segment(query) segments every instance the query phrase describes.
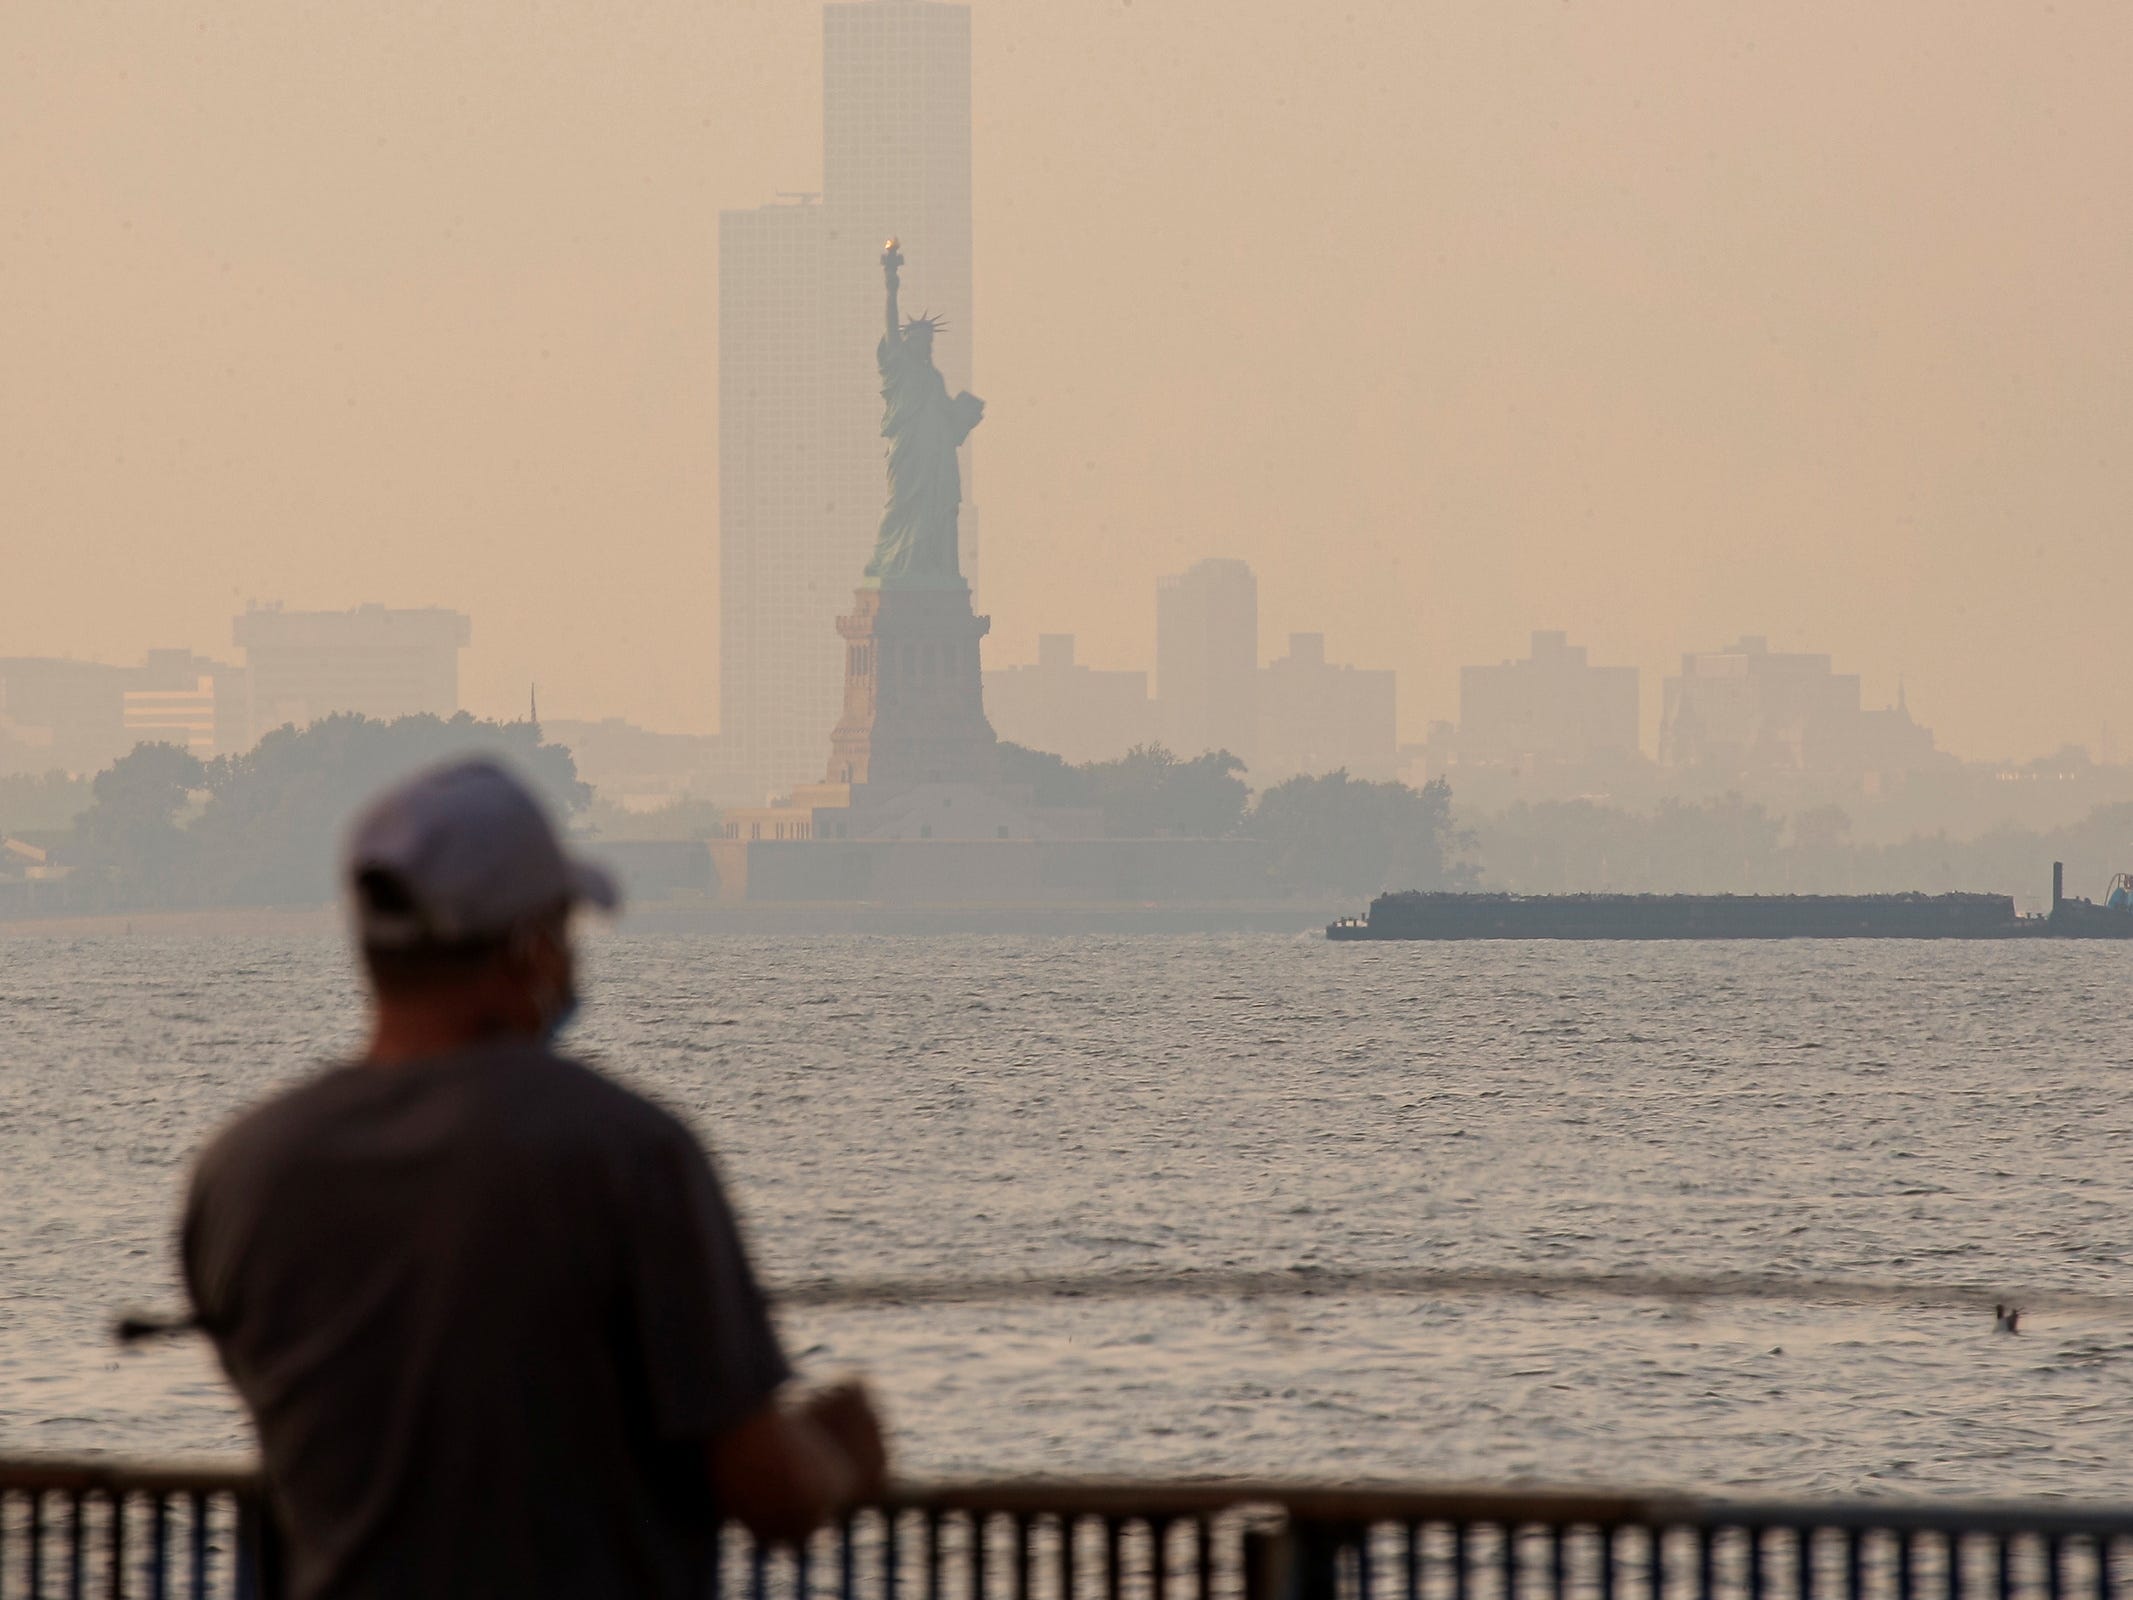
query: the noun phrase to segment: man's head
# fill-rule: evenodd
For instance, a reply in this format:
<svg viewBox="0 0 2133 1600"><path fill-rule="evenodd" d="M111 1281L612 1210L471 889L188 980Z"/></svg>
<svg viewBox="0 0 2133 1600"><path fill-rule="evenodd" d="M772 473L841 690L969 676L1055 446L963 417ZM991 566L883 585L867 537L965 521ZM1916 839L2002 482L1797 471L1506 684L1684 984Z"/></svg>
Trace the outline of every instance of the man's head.
<svg viewBox="0 0 2133 1600"><path fill-rule="evenodd" d="M559 1025L575 1006L574 968L569 937L569 914L582 903L610 910L619 902L613 882L599 868L567 856L536 799L502 768L488 761L467 760L432 769L377 796L356 819L349 837L344 873L356 934L377 1003L381 1036L396 1030L413 1037L416 1053L495 1034L542 1034Z"/></svg>

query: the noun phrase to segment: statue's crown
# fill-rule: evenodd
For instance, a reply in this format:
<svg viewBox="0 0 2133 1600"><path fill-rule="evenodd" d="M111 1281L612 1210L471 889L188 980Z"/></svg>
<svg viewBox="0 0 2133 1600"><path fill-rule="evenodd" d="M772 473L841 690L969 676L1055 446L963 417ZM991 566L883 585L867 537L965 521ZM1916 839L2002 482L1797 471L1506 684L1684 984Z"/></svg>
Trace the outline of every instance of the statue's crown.
<svg viewBox="0 0 2133 1600"><path fill-rule="evenodd" d="M930 334L937 334L945 330L945 321L928 313L907 320L903 325L903 332L908 335L922 328Z"/></svg>

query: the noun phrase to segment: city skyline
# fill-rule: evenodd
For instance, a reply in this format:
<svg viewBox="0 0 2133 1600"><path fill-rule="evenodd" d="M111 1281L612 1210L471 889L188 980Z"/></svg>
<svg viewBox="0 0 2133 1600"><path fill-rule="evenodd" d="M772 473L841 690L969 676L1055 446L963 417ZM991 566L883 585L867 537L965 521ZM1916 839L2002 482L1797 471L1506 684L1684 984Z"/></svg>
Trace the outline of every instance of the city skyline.
<svg viewBox="0 0 2133 1600"><path fill-rule="evenodd" d="M334 715L350 713L381 721L420 713L448 719L461 710L459 655L473 635L469 616L441 608L394 609L373 602L343 609L305 610L253 603L229 620L223 648L210 655L163 644L123 663L48 656L0 657L0 772L92 776L141 743L172 743L203 759L247 754L269 733L284 726L303 728ZM242 661L225 659L232 644Z"/></svg>
<svg viewBox="0 0 2133 1600"><path fill-rule="evenodd" d="M985 667L986 694L1035 692L1018 714L1036 725L1064 716L1073 730L1056 742L1025 740L1034 747L1096 760L1142 743L1162 743L1183 752L1221 748L1256 759L1267 736L1263 698L1266 677L1298 665L1378 679L1389 710L1393 671L1328 661L1323 631L1292 632L1284 642L1259 641L1257 578L1246 562L1209 557L1157 583L1158 675L1078 661L1076 634L1041 635L1037 661ZM373 601L335 610L298 611L278 602L251 602L230 621L229 639L248 659L242 667L167 645L147 648L144 663L65 656L0 657L0 739L10 729L9 672L106 684L115 717L119 688L153 698L191 691L196 673L216 679L214 751L240 754L271 728L347 712L385 719L414 710L446 716L463 709L457 661L472 635L471 617L438 607L390 608ZM1669 765L1690 764L1668 754L1676 674L1659 685L1660 734L1655 750L1637 732L1647 698L1638 667L1591 665L1585 645L1570 645L1563 630L1535 630L1528 659L1464 665L1457 717L1429 727L1464 735L1463 758L1496 761L1535 749L1580 758L1611 748ZM1904 686L1890 707L1864 706L1859 673L1835 675L1833 655L1774 651L1764 636L1745 636L1728 647L1681 652L1682 671L1729 676L1760 661L1827 682L1839 700L1872 714L1908 713ZM704 737L642 727L617 714L589 719L563 714L542 720L626 728L651 739ZM1306 690L1277 744L1310 743L1314 700ZM1594 690L1606 705L1597 715L1612 731L1596 741L1572 731L1595 716ZM1084 706L1068 716L1048 697L1063 689ZM1306 761L1276 761L1282 773L1321 770ZM66 706L39 694L39 712L62 712ZM1426 743L1402 739L1398 748L1422 752ZM1491 730L1475 745L1477 718ZM1110 729L1092 743L1090 729Z"/></svg>
<svg viewBox="0 0 2133 1600"><path fill-rule="evenodd" d="M1882 704L1906 681L1916 715L1962 756L2026 756L2127 726L2133 704L2103 605L2133 574L2120 455L2129 230L2093 204L2130 158L2111 74L2133 22L2095 3L2032 24L1900 5L1864 18L1824 4L1761 17L1418 17L1381 5L1298 30L1286 9L1068 14L978 6L975 194L989 417L982 484L993 666L1032 659L1038 633L1074 631L1092 663L1153 660L1152 581L1210 553L1248 559L1268 596L1263 637L1324 628L1349 658L1397 668L1405 739L1452 713L1460 665L1506 658L1544 624L1657 682L1681 652L1752 634L1841 657ZM0 326L26 375L0 398L16 555L0 604L8 652L133 659L151 643L218 649L220 621L252 594L309 606L442 604L484 619L464 667L472 706L508 713L535 677L558 715L615 712L676 730L714 724L713 219L820 170L819 8L781 4L704 13L674 4L616 20L568 8L514 54L397 12L391 50L353 17L201 37L189 11L127 22L32 6L6 20L8 103L37 135L0 154L0 177L24 198L0 250ZM337 92L292 96L292 63Z"/></svg>

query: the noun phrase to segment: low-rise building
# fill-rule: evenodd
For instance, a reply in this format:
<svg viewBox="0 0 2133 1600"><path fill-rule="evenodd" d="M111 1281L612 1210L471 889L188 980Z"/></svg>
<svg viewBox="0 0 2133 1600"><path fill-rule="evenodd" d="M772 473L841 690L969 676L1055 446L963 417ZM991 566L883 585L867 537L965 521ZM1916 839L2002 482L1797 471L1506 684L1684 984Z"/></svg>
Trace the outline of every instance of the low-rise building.
<svg viewBox="0 0 2133 1600"><path fill-rule="evenodd" d="M1076 661L1076 640L1072 634L1040 634L1036 664L992 669L983 673L984 702L990 721L1001 738L1078 763L1112 759L1157 737L1146 672L1092 668Z"/></svg>
<svg viewBox="0 0 2133 1600"><path fill-rule="evenodd" d="M182 746L203 759L244 749L247 702L242 671L186 650L154 650L135 667L53 658L0 658L0 773L60 771L84 775L104 769L140 743L165 742Z"/></svg>
<svg viewBox="0 0 2133 1600"><path fill-rule="evenodd" d="M1564 631L1534 631L1526 659L1462 668L1460 682L1460 715L1456 733L1456 759L1462 765L1581 764L1600 758L1635 753L1639 744L1639 676L1636 667L1599 666L1590 663L1586 646L1571 646Z"/></svg>
<svg viewBox="0 0 2133 1600"><path fill-rule="evenodd" d="M377 603L340 611L295 611L276 606L251 606L233 622L233 638L246 652L250 705L247 747L267 732L289 723L301 728L335 713L355 713L382 720L423 713L448 718L459 710L458 652L471 641L471 619L447 608L391 609Z"/></svg>
<svg viewBox="0 0 2133 1600"><path fill-rule="evenodd" d="M131 743L165 743L175 745L204 760L240 749L246 701L241 674L183 651L152 651L138 685L122 691L121 725Z"/></svg>
<svg viewBox="0 0 2133 1600"><path fill-rule="evenodd" d="M130 748L124 728L123 696L130 677L126 668L110 664L44 657L0 658L0 772L43 772L94 773Z"/></svg>
<svg viewBox="0 0 2133 1600"><path fill-rule="evenodd" d="M596 721L542 718L543 738L571 750L579 779L593 786L600 798L631 811L647 811L685 799L731 802L750 797L734 794L735 785L722 760L722 743L718 736L665 733L642 728L623 719L610 717Z"/></svg>
<svg viewBox="0 0 2133 1600"><path fill-rule="evenodd" d="M1288 653L1260 670L1258 696L1258 756L1249 769L1254 786L1263 788L1298 775L1321 775L1342 769L1357 780L1388 781L1396 776L1398 765L1396 673L1332 663L1327 660L1323 633L1291 633Z"/></svg>
<svg viewBox="0 0 2133 1600"><path fill-rule="evenodd" d="M1721 651L1684 654L1680 673L1666 678L1659 758L1665 766L1741 775L1799 773L1858 780L1870 790L1899 775L1944 763L1930 732L1912 720L1902 694L1893 708L1864 709L1859 675L1836 672L1829 654L1772 652L1765 637L1747 636Z"/></svg>

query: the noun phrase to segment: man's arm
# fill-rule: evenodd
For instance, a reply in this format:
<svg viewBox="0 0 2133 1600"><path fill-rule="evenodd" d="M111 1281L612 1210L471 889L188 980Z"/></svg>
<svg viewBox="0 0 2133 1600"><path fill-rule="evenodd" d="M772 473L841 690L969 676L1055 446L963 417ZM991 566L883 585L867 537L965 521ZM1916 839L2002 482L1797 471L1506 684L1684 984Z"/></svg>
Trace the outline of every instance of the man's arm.
<svg viewBox="0 0 2133 1600"><path fill-rule="evenodd" d="M879 1423L863 1387L847 1383L815 1394L794 1407L771 1400L710 1444L710 1480L719 1506L761 1540L798 1540L837 1512L878 1496L885 1481L886 1455Z"/></svg>
<svg viewBox="0 0 2133 1600"><path fill-rule="evenodd" d="M220 1147L219 1141L197 1160L189 1179L178 1234L178 1250L181 1279L192 1309L192 1323L211 1335L229 1326L229 1290L226 1247L210 1265L211 1226L208 1215L208 1191L212 1166Z"/></svg>
<svg viewBox="0 0 2133 1600"><path fill-rule="evenodd" d="M706 1441L708 1481L719 1509L766 1539L798 1538L838 1510L878 1494L886 1465L881 1429L863 1388L849 1383L791 1400L790 1373L724 1194L703 1150L679 1124L669 1123L660 1137L636 1151L616 1182L624 1201L611 1236L621 1242L633 1322L631 1360L645 1375L654 1426L670 1440Z"/></svg>

